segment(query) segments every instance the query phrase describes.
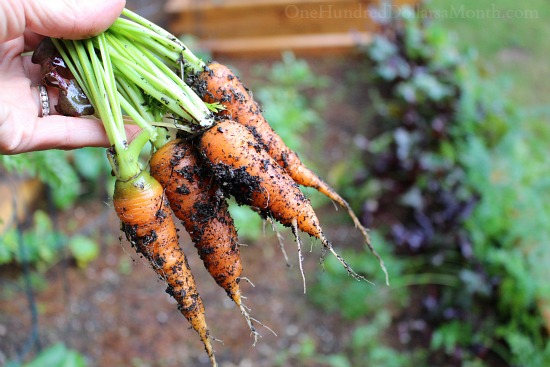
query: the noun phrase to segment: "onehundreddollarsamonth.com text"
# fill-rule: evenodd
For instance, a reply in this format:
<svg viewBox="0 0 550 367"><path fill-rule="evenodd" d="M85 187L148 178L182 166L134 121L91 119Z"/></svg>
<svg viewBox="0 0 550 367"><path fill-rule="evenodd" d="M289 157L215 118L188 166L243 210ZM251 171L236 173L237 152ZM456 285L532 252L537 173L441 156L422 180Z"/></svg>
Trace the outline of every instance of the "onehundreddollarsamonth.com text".
<svg viewBox="0 0 550 367"><path fill-rule="evenodd" d="M352 19L361 18L368 19L373 18L378 19L396 17L401 16L403 11L410 12L414 17L440 19L534 19L539 18L539 13L537 9L503 9L498 7L496 3L490 4L483 8L472 9L462 5L453 5L444 9L429 9L419 6L413 9L409 7L401 8L390 4L386 4L379 7L371 7L362 3L358 3L351 7L343 9L332 4L320 4L314 7L294 4L287 5L285 9L285 14L288 18L311 19Z"/></svg>

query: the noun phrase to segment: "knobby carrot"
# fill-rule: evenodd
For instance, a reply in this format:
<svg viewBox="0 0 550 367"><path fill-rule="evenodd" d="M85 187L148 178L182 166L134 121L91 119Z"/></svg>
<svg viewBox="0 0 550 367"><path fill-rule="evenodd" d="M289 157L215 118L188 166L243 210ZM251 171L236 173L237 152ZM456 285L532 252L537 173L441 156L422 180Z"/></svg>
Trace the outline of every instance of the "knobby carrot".
<svg viewBox="0 0 550 367"><path fill-rule="evenodd" d="M138 175L128 180L117 180L113 199L114 207L122 223L122 228L128 239L137 252L145 257L159 276L167 283L167 292L177 301L179 310L187 319L200 336L213 366L217 366L214 355L205 318L204 306L197 290L194 278L189 267L186 256L178 244L178 237L174 221L162 186L144 170Z"/></svg>

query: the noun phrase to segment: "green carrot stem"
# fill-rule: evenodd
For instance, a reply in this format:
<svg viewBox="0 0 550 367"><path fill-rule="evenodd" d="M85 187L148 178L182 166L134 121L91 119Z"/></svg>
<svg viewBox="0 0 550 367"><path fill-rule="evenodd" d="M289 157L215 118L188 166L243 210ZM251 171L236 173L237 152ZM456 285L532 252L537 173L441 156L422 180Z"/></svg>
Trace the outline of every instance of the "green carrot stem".
<svg viewBox="0 0 550 367"><path fill-rule="evenodd" d="M68 61L67 64L79 82L79 84L90 100L103 124L109 140L114 147L116 161L111 160L111 165L118 179L129 179L142 171L138 159L140 149L136 148L139 144L143 144L143 138L132 144L130 149L127 141L113 73L113 68L110 62L105 40L98 36L97 38L75 41L69 41L53 40L56 46ZM100 45L98 57L94 43ZM149 131L145 136L149 137Z"/></svg>
<svg viewBox="0 0 550 367"><path fill-rule="evenodd" d="M101 57L101 64L103 67L103 80L107 94L107 101L110 107L110 112L116 125L115 124L117 130L122 133L124 130L124 124L121 113L119 113L120 109L120 104L117 91L114 73L109 54L109 47L103 32L96 37L99 45L99 50ZM93 42L89 42L89 44L93 44ZM93 52L93 48L90 52Z"/></svg>
<svg viewBox="0 0 550 367"><path fill-rule="evenodd" d="M142 48L137 48L135 44L122 35L115 36L109 33L108 38L110 43L117 52L125 57L134 61L139 65L163 81L166 86L165 93L174 99L183 101L184 109L189 112L202 126L211 126L213 123L210 112L205 104L187 84L171 69L147 50ZM179 92L183 93L182 96Z"/></svg>
<svg viewBox="0 0 550 367"><path fill-rule="evenodd" d="M166 107L179 116L186 115L192 116L198 123L200 116L195 118L191 112L186 110L184 106L180 105L180 101L176 100L169 95L165 85L157 78L146 70L142 68L137 64L117 54L111 54L115 66L123 75L137 85L153 98L165 104ZM132 67L128 67L130 63Z"/></svg>
<svg viewBox="0 0 550 367"><path fill-rule="evenodd" d="M150 135L150 139L154 141L156 138L156 130L150 122L145 118L142 115L129 101L120 94L120 100L121 106L128 115L133 119L136 124L144 130L148 131Z"/></svg>
<svg viewBox="0 0 550 367"><path fill-rule="evenodd" d="M155 24L135 13L125 8L122 12L122 15L126 17L148 29L162 36L167 39L172 41L178 44L183 48L182 52L182 56L189 64L195 71L202 71L204 66L203 61L191 52L177 37Z"/></svg>
<svg viewBox="0 0 550 367"><path fill-rule="evenodd" d="M163 80L163 83L167 83L167 88L165 89L172 91L172 87L174 88L178 86L183 93L187 92L186 88L189 88L173 71L160 60L146 50L144 49L139 49L124 36L120 35L117 37L109 34L109 39L113 47L118 53L127 58L134 61L142 67L150 71L150 73ZM175 86L171 86L172 82L176 84ZM200 104L196 106L200 109ZM194 102L191 99L190 102Z"/></svg>
<svg viewBox="0 0 550 367"><path fill-rule="evenodd" d="M123 76L137 85L152 97L163 104L166 108L174 113L181 118L188 119L203 127L208 127L214 124L213 116L204 103L203 106L204 110L198 110L194 104L190 103L188 98L182 93L177 90L177 86L172 82L169 89L167 85L136 63L118 54L112 54L111 57L116 68ZM196 131L197 127L190 126L184 130L191 131Z"/></svg>
<svg viewBox="0 0 550 367"><path fill-rule="evenodd" d="M155 140L154 145L156 149L160 149L162 147L172 139L171 135L170 134L166 128L158 127L157 128L157 134L158 138Z"/></svg>
<svg viewBox="0 0 550 367"><path fill-rule="evenodd" d="M127 82L124 78L118 78L117 83L117 89L132 106L139 112L142 117L148 121L158 121L162 120L162 113L152 106L147 103L145 97L142 92L135 84Z"/></svg>
<svg viewBox="0 0 550 367"><path fill-rule="evenodd" d="M123 24L119 24L118 21L109 28L108 32L114 34L117 38L120 36L124 36L130 39L134 42L142 45L146 48L153 52L159 57L171 65L176 66L181 63L182 57L182 48L178 45L147 29L133 23L129 27Z"/></svg>

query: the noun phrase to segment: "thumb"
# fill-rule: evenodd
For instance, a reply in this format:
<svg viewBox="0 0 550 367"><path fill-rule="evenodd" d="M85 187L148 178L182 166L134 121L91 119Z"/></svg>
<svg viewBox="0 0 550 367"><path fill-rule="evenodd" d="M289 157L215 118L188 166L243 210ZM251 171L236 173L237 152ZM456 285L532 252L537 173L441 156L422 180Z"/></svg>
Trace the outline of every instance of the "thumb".
<svg viewBox="0 0 550 367"><path fill-rule="evenodd" d="M51 0L47 1L41 0L14 0L21 2L25 13L25 23L27 28L36 33L43 35L57 38L76 39L87 38L98 34L105 30L117 19L125 5L125 0Z"/></svg>

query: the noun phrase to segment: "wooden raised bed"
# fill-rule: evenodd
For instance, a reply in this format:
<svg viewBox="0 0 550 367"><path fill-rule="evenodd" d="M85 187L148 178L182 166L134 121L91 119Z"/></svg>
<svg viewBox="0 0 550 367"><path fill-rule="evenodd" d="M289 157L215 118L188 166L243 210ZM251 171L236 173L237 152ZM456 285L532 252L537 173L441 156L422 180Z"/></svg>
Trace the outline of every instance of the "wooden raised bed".
<svg viewBox="0 0 550 367"><path fill-rule="evenodd" d="M200 45L216 54L233 55L245 55L277 53L288 49L298 53L348 52L358 45L368 43L375 27L369 14L372 7L380 6L380 1L374 0L353 1L347 0L318 1L260 0L166 0L165 9L170 18L168 27L175 35L188 34L196 36ZM413 0L394 0L392 6L413 5L419 1Z"/></svg>

